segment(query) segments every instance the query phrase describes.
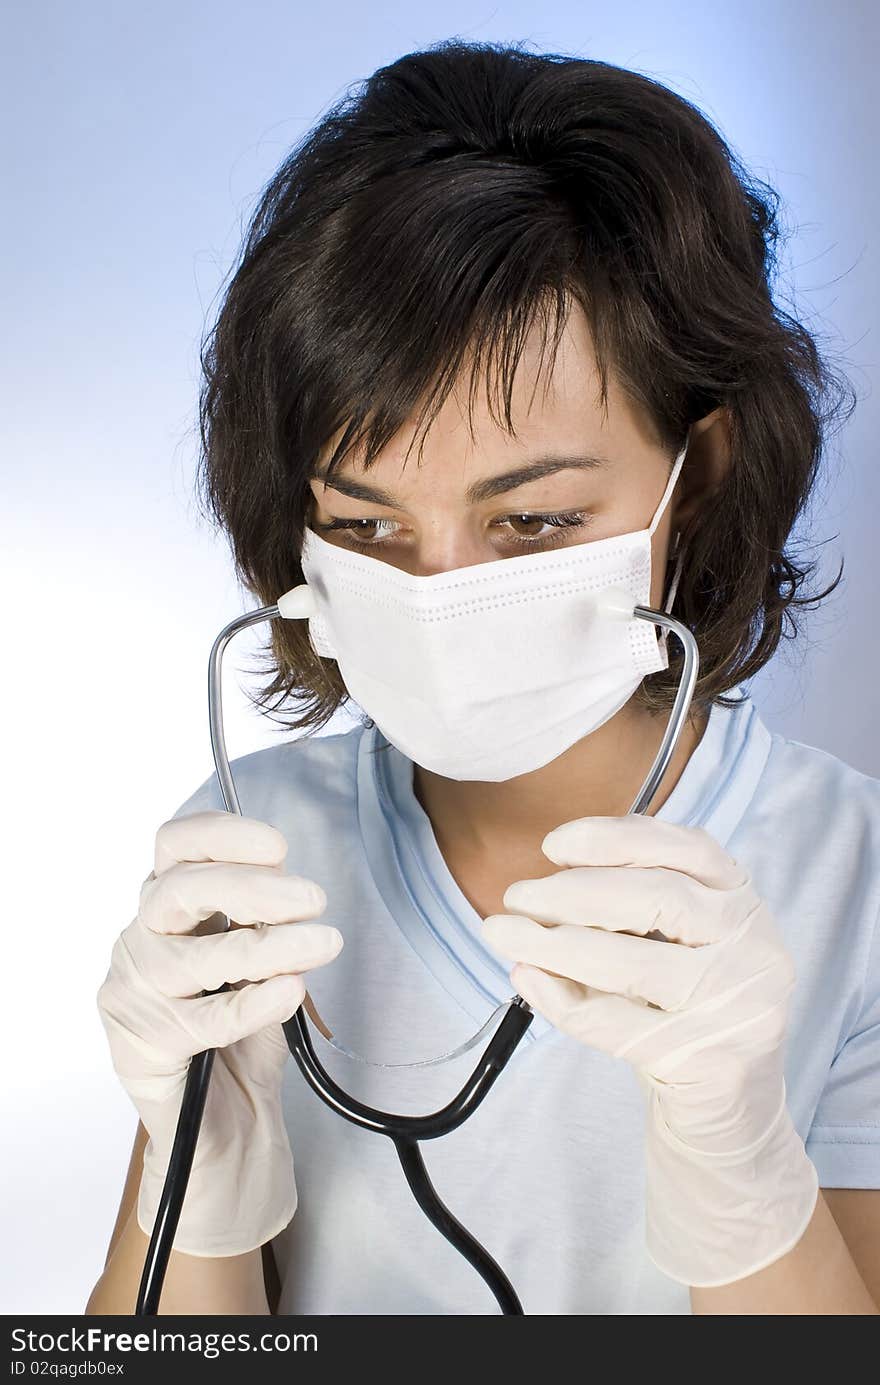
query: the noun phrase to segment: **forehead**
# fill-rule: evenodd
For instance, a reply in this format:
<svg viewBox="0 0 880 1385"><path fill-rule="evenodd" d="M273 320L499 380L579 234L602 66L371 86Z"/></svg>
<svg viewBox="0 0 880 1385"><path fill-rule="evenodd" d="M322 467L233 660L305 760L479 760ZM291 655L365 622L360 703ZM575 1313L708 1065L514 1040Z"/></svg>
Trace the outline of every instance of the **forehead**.
<svg viewBox="0 0 880 1385"><path fill-rule="evenodd" d="M574 304L555 349L544 341L537 323L527 334L512 380L510 407L512 432L505 426L499 371L484 367L479 371L469 359L434 418L423 432L419 470L456 479L516 464L548 452L603 455L624 452L653 433L637 406L624 394L612 371L609 375L607 408L602 405L599 373L589 327L582 309ZM383 482L401 478L419 433L420 409L416 409L412 421L405 424L365 469L361 463L365 448L356 445L334 468L334 476L381 475ZM332 435L318 455L315 471L323 473L345 430L345 424Z"/></svg>

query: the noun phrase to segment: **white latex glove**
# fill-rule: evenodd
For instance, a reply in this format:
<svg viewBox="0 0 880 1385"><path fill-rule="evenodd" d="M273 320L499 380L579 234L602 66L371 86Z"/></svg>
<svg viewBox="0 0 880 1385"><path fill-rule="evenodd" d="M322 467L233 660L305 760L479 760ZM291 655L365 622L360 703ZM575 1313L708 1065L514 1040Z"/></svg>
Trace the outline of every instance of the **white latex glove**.
<svg viewBox="0 0 880 1385"><path fill-rule="evenodd" d="M137 1210L139 1226L151 1234L171 1151L190 1059L203 1050L216 1048L208 1093L174 1248L194 1256L235 1256L260 1246L288 1225L298 1204L293 1162L280 1101L280 1082L289 1051L281 1026L305 998L304 972L333 960L343 945L336 928L301 921L319 917L328 902L319 884L281 871L288 843L272 825L233 813L211 810L169 820L156 833L154 870L142 884L138 915L115 941L108 975L98 991L98 1009L107 1033L114 1068L148 1132ZM201 995L226 983L234 988L215 996ZM230 929L224 929L218 912L230 918Z"/></svg>
<svg viewBox="0 0 880 1385"><path fill-rule="evenodd" d="M483 923L484 939L505 958L518 962L509 975L519 995L564 1033L631 1064L650 1099L646 1135L646 1235L648 1252L659 1269L677 1281L702 1288L728 1283L755 1273L793 1248L810 1222L818 1194L818 1176L787 1111L783 1067L789 996L795 984L794 967L768 909L751 885L749 873L702 828L685 827L641 815L578 818L548 833L541 846L548 859L566 868L543 878L515 882L504 892L503 905L518 913L491 915Z"/></svg>

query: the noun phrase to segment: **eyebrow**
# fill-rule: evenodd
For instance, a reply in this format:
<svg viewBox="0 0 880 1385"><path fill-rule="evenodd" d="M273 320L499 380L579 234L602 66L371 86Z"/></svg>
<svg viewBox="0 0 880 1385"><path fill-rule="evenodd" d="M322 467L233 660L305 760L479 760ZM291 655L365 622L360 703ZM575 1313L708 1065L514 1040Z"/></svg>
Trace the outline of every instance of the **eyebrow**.
<svg viewBox="0 0 880 1385"><path fill-rule="evenodd" d="M578 456L546 456L535 459L516 469L472 483L466 493L467 503L476 504L491 499L530 482L566 469L592 470L610 467L613 462L601 456L582 455ZM346 476L328 477L325 471L315 469L311 477L352 498L395 508L400 507L400 502L386 490Z"/></svg>

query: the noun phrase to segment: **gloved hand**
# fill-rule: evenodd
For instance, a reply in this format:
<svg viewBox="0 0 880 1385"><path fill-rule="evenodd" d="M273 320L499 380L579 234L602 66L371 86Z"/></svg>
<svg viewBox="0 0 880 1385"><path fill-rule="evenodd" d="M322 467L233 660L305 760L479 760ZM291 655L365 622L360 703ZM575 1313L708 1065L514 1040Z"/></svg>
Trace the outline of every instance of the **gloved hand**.
<svg viewBox="0 0 880 1385"><path fill-rule="evenodd" d="M308 921L324 911L327 899L319 884L281 871L288 843L272 825L233 813L212 810L169 820L156 833L154 870L141 885L138 915L114 942L108 974L97 994L99 1012L107 1033L114 1067L149 1133L136 1212L142 1231L151 1234L167 1169L190 1059L202 1050L216 1048L208 1093L174 1248L194 1256L232 1256L257 1248L287 1226L298 1204L293 1162L280 1101L280 1082L288 1050L281 1023L297 1010L305 995L304 972L333 960L343 945L337 929ZM230 991L201 996L231 982Z"/></svg>
<svg viewBox="0 0 880 1385"><path fill-rule="evenodd" d="M799 1241L811 1218L818 1195L818 1176L787 1111L783 1067L789 996L795 984L794 967L769 910L752 886L749 873L704 830L633 814L620 817L589 817L568 822L548 833L541 844L545 856L565 869L543 878L517 881L506 890L502 903L517 914L493 914L483 921L483 938L503 956L518 963L509 974L518 993L562 1032L632 1064L649 1101L646 1135L646 1237L648 1253L659 1269L680 1283L707 1288L749 1276L782 1256Z"/></svg>

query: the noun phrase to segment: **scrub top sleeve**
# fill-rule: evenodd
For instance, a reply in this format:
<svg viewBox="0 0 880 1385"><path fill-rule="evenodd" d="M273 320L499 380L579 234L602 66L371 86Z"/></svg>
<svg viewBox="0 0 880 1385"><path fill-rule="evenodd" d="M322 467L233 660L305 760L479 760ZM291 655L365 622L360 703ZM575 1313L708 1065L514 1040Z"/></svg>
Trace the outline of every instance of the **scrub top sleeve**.
<svg viewBox="0 0 880 1385"><path fill-rule="evenodd" d="M880 1189L880 925L878 921L870 951L861 1007L856 1022L832 1063L806 1142L806 1150L818 1172L820 1187Z"/></svg>

